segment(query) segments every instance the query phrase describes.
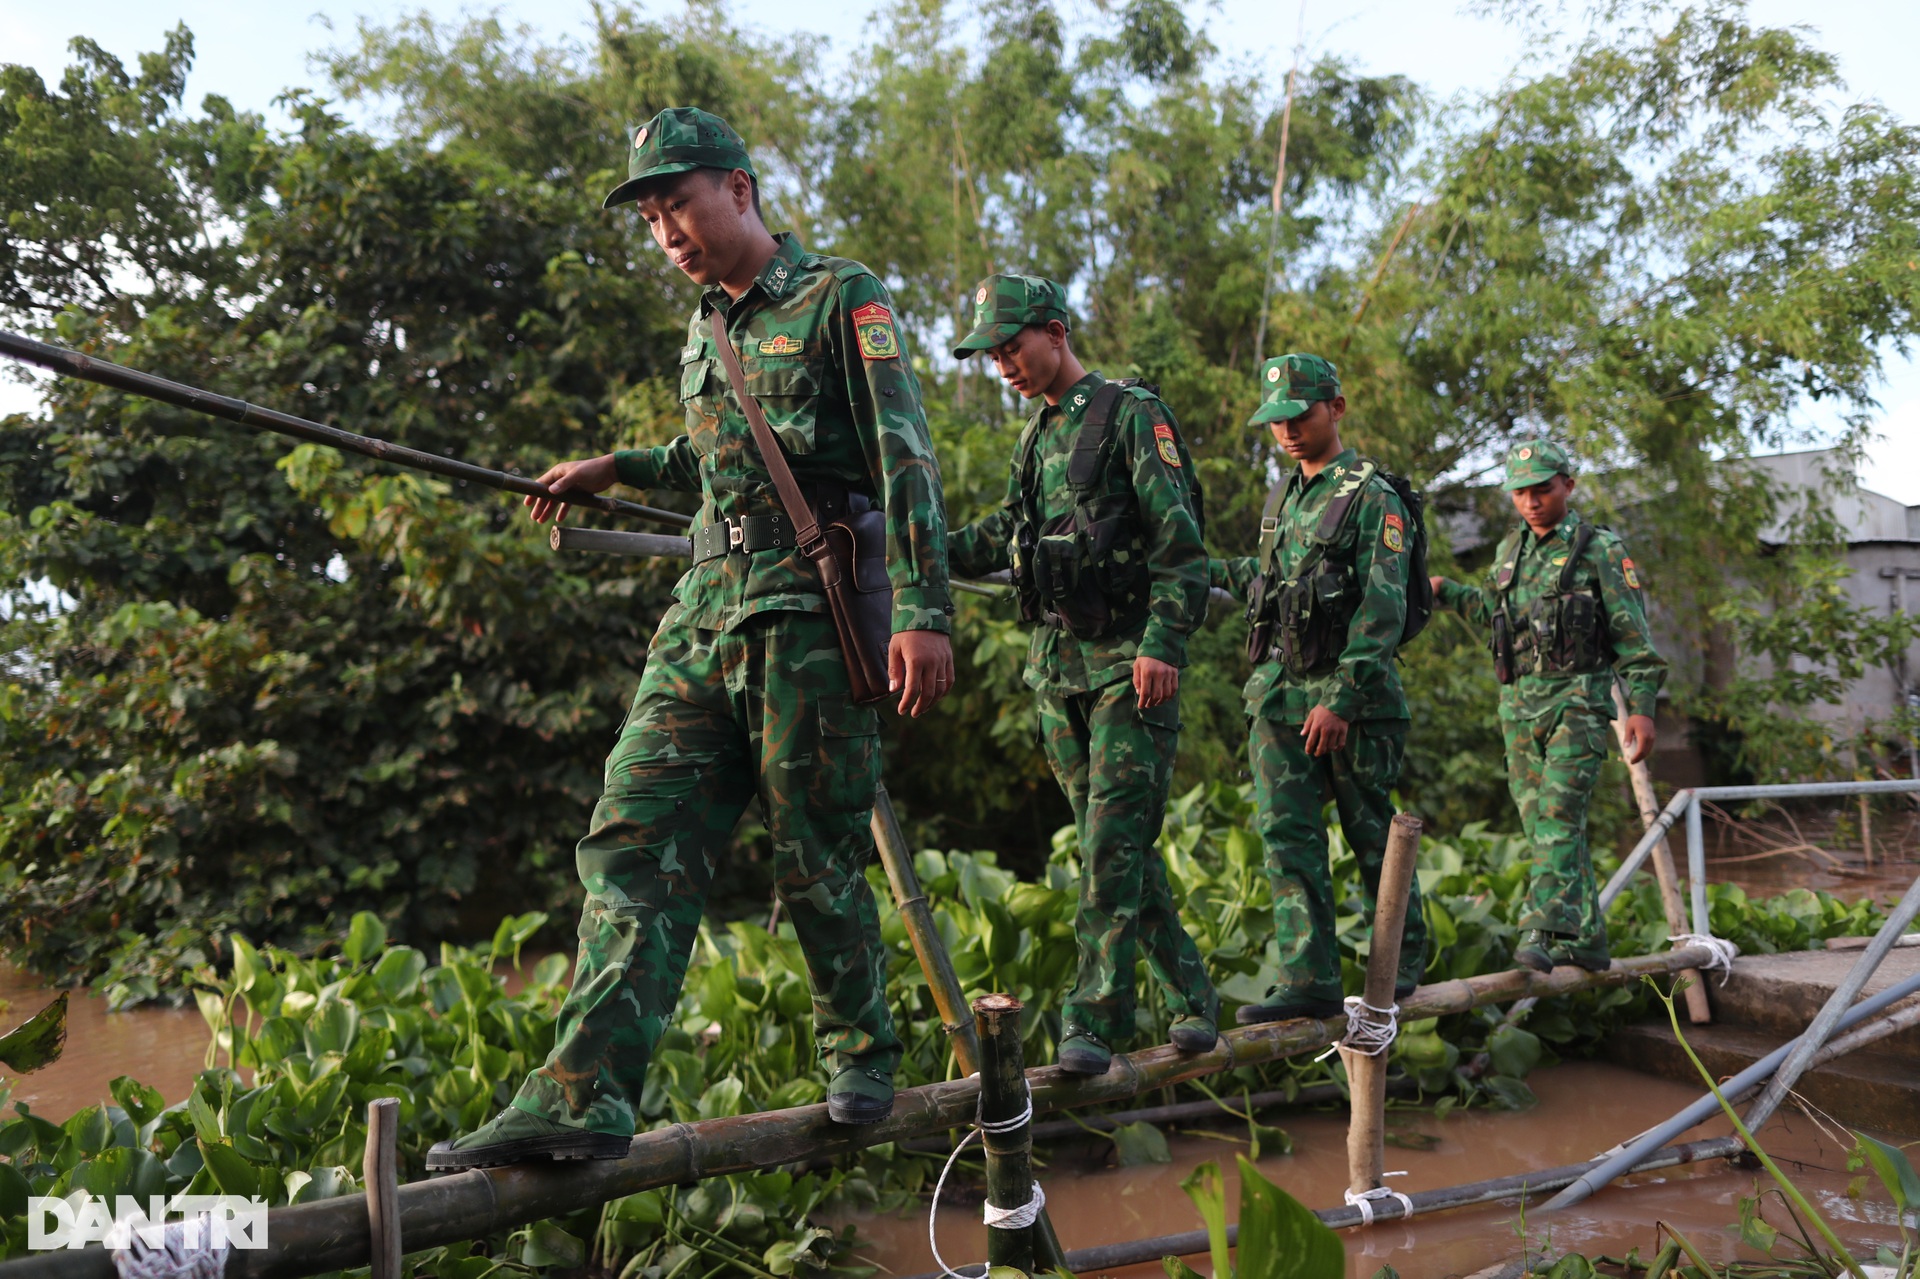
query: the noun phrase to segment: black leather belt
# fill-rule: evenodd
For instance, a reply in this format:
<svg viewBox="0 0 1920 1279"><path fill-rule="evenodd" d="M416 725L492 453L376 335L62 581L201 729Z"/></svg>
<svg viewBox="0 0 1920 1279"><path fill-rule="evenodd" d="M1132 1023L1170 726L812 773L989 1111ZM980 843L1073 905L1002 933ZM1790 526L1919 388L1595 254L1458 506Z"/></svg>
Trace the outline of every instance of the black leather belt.
<svg viewBox="0 0 1920 1279"><path fill-rule="evenodd" d="M764 516L748 516L706 524L694 530L692 540L694 563L700 563L732 553L751 553L765 550L791 548L796 544L792 523L783 512Z"/></svg>

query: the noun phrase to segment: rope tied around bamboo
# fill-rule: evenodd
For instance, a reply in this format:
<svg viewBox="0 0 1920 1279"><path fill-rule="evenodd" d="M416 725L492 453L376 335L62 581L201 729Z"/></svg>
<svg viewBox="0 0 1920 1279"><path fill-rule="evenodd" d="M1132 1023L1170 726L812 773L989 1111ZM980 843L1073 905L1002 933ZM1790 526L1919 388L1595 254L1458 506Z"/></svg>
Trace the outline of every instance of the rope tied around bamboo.
<svg viewBox="0 0 1920 1279"><path fill-rule="evenodd" d="M1347 1026L1342 1039L1335 1046L1349 1075L1351 1105L1348 1145L1349 1181L1345 1202L1361 1211L1362 1225L1372 1225L1378 1200L1398 1200L1405 1216L1412 1213L1412 1200L1384 1184L1384 1178L1405 1173L1384 1171L1384 1114L1388 1049L1397 1037L1399 1005L1394 996L1401 953L1406 911L1416 866L1422 822L1404 812L1393 817L1377 887L1364 994L1345 999Z"/></svg>

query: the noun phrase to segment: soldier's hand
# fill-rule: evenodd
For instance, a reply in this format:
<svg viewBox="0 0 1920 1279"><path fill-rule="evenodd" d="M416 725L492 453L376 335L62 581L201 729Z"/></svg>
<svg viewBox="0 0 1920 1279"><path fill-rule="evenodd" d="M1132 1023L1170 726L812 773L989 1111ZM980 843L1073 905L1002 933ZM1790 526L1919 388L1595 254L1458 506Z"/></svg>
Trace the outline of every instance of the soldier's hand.
<svg viewBox="0 0 1920 1279"><path fill-rule="evenodd" d="M1335 714L1324 706L1316 706L1309 713L1301 731L1307 753L1312 756L1322 756L1341 750L1346 743L1349 732L1349 722Z"/></svg>
<svg viewBox="0 0 1920 1279"><path fill-rule="evenodd" d="M1632 715L1627 718L1622 745L1627 764L1636 764L1645 759L1653 750L1656 733L1654 719L1644 715Z"/></svg>
<svg viewBox="0 0 1920 1279"><path fill-rule="evenodd" d="M563 462L555 465L538 477L537 482L556 494L571 493L599 493L612 486L618 479L613 453L601 457ZM564 519L567 504L550 497L525 496L522 500L536 523L543 523L551 519L557 523Z"/></svg>
<svg viewBox="0 0 1920 1279"><path fill-rule="evenodd" d="M1176 695L1179 681L1179 668L1149 656L1139 656L1133 660L1133 683L1139 708L1147 709L1168 701Z"/></svg>
<svg viewBox="0 0 1920 1279"><path fill-rule="evenodd" d="M1434 575L1430 577L1430 586L1437 596L1448 579L1438 575Z"/></svg>
<svg viewBox="0 0 1920 1279"><path fill-rule="evenodd" d="M954 678L954 664L949 637L943 633L927 630L898 631L892 636L889 648L889 690L902 693L897 710L917 718L931 708L950 691Z"/></svg>

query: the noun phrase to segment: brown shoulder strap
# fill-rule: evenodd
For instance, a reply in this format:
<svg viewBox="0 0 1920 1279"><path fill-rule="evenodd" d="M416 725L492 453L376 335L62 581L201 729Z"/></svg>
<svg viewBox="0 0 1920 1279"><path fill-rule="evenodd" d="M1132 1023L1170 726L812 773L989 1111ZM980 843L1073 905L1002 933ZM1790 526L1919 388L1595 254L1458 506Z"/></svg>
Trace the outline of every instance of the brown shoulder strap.
<svg viewBox="0 0 1920 1279"><path fill-rule="evenodd" d="M761 408L745 387L745 375L737 353L727 333L722 312L717 307L709 313L710 331L734 392L747 418L763 461L773 480L780 503L794 525L796 546L804 552L821 538L816 518L789 467L783 451Z"/></svg>

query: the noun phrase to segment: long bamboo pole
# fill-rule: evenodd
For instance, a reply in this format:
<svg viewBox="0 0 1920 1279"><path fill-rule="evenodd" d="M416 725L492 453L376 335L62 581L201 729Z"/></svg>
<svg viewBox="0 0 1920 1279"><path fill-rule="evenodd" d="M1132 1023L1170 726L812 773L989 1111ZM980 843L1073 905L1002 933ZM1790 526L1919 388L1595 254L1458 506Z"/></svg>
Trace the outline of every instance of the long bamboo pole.
<svg viewBox="0 0 1920 1279"><path fill-rule="evenodd" d="M1688 932L1684 902L1669 844L1663 834L1650 853L1658 882L1663 911L1671 935L1678 936ZM1650 761L1645 759L1627 764L1632 793L1645 829L1651 829L1659 818L1661 809L1654 787ZM1700 971L1688 970L1681 974L1685 984L1684 996L1690 1020L1695 1025L1711 1023L1712 1013L1704 980ZM1626 756L1626 722L1630 713L1618 680L1612 687L1616 713L1612 726L1624 760Z"/></svg>
<svg viewBox="0 0 1920 1279"><path fill-rule="evenodd" d="M408 1248L421 1249L472 1239L644 1190L729 1174L766 1170L804 1159L855 1154L861 1149L966 1126L975 1113L979 1081L965 1078L901 1090L889 1120L852 1127L831 1122L822 1104L668 1126L638 1135L624 1159L563 1164L527 1164L465 1172L400 1186L398 1207ZM1183 1053L1166 1044L1117 1057L1106 1075L1085 1078L1045 1066L1027 1072L1036 1114L1111 1103L1181 1082L1323 1049L1336 1037L1344 1018L1304 1019L1227 1030L1208 1052ZM224 1279L286 1279L367 1265L370 1241L365 1203L355 1196L272 1210L267 1248L232 1252ZM1703 965L1711 958L1706 947L1690 947L1655 955L1619 959L1600 974L1565 965L1545 975L1522 969L1458 979L1421 988L1402 1002L1403 1018L1417 1019L1467 1011L1478 1006L1633 984L1645 977ZM40 1254L0 1264L0 1279L117 1279L109 1252L90 1250Z"/></svg>
<svg viewBox="0 0 1920 1279"><path fill-rule="evenodd" d="M691 516L601 495L553 491L529 478L417 450L312 421L139 371L102 359L0 330L0 354L59 373L231 422L351 452L386 462L525 496L556 497L569 504L681 526L691 525Z"/></svg>
<svg viewBox="0 0 1920 1279"><path fill-rule="evenodd" d="M1403 812L1393 817L1378 884L1363 999L1371 1008L1391 1008L1402 946L1405 913L1417 860L1421 821ZM1347 1070L1351 1094L1351 1115L1348 1132L1349 1193L1359 1197L1384 1185L1384 1113L1387 1067L1386 1045L1372 1053L1342 1046L1339 1054Z"/></svg>
<svg viewBox="0 0 1920 1279"><path fill-rule="evenodd" d="M1263 281L1263 291L1255 345L1255 371L1265 360L1265 339L1267 331L1279 230L1284 202L1284 188L1291 116L1300 58L1304 47L1304 22L1307 0L1303 0L1300 15L1300 31L1297 36L1293 65L1289 70L1282 119L1275 178L1271 195L1271 211Z"/></svg>

